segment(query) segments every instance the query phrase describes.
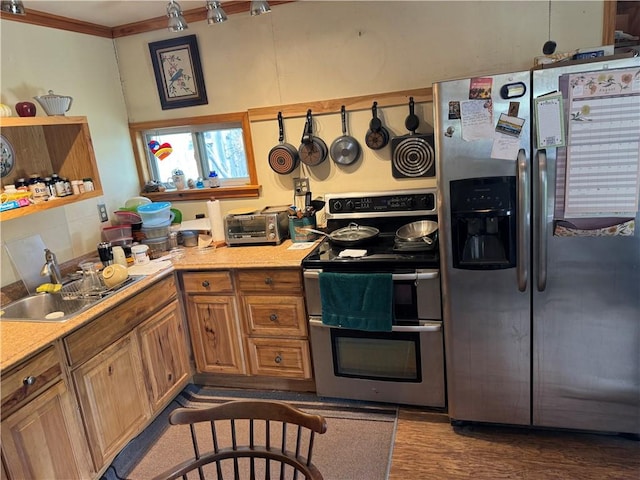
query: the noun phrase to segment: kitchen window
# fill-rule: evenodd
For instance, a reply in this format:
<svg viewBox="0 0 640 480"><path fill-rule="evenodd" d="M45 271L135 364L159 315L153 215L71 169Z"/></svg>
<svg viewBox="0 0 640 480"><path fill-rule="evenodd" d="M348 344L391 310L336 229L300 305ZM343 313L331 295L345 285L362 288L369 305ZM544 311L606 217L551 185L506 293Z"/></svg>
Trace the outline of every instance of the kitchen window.
<svg viewBox="0 0 640 480"><path fill-rule="evenodd" d="M161 192L144 194L155 200L188 200L207 199L213 196L220 198L257 197L259 192L248 113L238 113L130 124L131 135L137 145L136 154L140 175L143 180L143 185L150 180L155 180L169 186L173 171L180 170L187 178L196 182L199 177L206 179L213 170L218 176L220 187L213 188L194 188L182 190L171 189Z"/></svg>

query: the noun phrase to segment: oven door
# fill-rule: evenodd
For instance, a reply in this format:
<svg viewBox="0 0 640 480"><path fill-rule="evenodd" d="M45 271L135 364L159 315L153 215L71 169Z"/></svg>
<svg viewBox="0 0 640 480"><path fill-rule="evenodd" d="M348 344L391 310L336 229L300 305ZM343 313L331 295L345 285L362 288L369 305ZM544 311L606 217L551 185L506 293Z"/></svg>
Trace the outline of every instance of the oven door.
<svg viewBox="0 0 640 480"><path fill-rule="evenodd" d="M421 321L419 325L393 327L392 332L372 332L331 327L323 324L320 316L311 316L309 322L312 351L317 393L322 396L423 406L445 407L444 359L442 321Z"/></svg>
<svg viewBox="0 0 640 480"><path fill-rule="evenodd" d="M417 320L438 320L442 319L441 306L441 300L440 277L438 269L419 269L414 272L408 273L392 273L393 283L394 323L403 324L417 324ZM319 276L323 269L305 269L303 274L304 278L306 304L309 315L316 316L322 316Z"/></svg>

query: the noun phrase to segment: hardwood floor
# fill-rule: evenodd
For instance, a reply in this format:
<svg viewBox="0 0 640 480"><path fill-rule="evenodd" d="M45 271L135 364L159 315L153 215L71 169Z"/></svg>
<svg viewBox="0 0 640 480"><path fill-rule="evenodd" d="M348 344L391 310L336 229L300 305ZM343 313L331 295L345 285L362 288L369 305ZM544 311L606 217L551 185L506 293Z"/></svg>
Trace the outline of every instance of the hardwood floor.
<svg viewBox="0 0 640 480"><path fill-rule="evenodd" d="M640 442L618 436L480 425L470 425L453 428L446 415L415 410L408 408L400 408L389 480L470 479L515 479L538 480L552 479L565 480L635 480L640 479Z"/></svg>

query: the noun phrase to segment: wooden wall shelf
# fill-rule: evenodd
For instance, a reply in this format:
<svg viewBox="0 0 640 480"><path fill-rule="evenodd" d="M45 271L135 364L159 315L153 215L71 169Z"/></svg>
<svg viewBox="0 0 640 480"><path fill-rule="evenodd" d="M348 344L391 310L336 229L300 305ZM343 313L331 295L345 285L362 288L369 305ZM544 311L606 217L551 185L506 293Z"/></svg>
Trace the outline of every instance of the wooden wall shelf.
<svg viewBox="0 0 640 480"><path fill-rule="evenodd" d="M34 173L43 177L55 172L71 181L91 177L95 190L81 194L58 198L54 200L6 211L0 213L0 222L40 212L86 199L101 196L103 193L87 120L85 117L49 116L47 117L0 117L0 126L2 134L12 146L15 153L15 164L11 171L1 180L3 185L11 184L21 177L27 178Z"/></svg>

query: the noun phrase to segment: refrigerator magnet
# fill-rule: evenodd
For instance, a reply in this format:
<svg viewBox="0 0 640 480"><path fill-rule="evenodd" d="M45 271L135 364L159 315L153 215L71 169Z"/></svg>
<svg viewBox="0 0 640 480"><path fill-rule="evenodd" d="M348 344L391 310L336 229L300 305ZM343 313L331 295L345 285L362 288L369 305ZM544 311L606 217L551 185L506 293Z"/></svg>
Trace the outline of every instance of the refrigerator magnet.
<svg viewBox="0 0 640 480"><path fill-rule="evenodd" d="M448 114L448 119L451 120L461 119L460 108L460 102L458 101L450 101L449 103Z"/></svg>
<svg viewBox="0 0 640 480"><path fill-rule="evenodd" d="M490 77L476 77L471 79L470 83L469 98L471 100L486 99L490 99L492 94L492 89L493 79Z"/></svg>
<svg viewBox="0 0 640 480"><path fill-rule="evenodd" d="M495 128L496 132L502 133L510 136L519 137L521 133L525 120L522 118L515 117L504 114L501 114L499 119Z"/></svg>

